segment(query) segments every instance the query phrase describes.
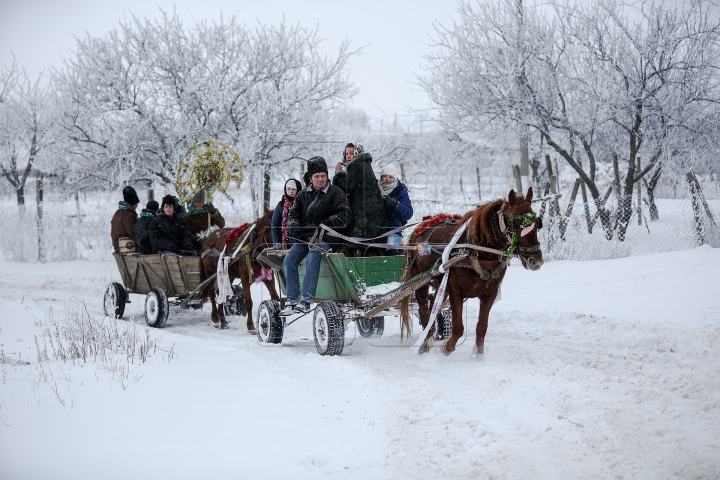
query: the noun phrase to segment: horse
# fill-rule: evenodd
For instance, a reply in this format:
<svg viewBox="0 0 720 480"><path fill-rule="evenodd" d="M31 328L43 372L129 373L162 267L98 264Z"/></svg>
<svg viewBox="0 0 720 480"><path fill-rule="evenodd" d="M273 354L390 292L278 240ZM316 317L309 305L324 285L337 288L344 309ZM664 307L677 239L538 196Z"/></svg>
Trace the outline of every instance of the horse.
<svg viewBox="0 0 720 480"><path fill-rule="evenodd" d="M444 304L449 300L453 320L451 336L441 345L441 352L445 355L452 353L464 332L462 317L464 300L468 298L480 298L480 309L476 330L475 354L484 354L484 345L490 311L496 298L511 256L519 256L525 269L538 270L543 264L542 254L536 233L542 222L535 215L531 207L533 191L531 186L524 197L511 189L507 199L498 199L481 205L461 216L457 215L449 222L446 217L439 216L424 222L415 228L408 241L408 245L437 244L447 244L462 225L469 221L465 234L465 243L503 251L503 255L470 249L470 255L449 268ZM406 279L432 268L442 252L434 248L430 254L421 256L418 249L408 252ZM428 301L429 284L415 291L421 325L425 328L429 320L430 308ZM409 296L399 302L403 331L410 332ZM432 344L434 326L418 353L427 353ZM437 290L437 279L434 286Z"/></svg>
<svg viewBox="0 0 720 480"><path fill-rule="evenodd" d="M232 264L228 270L230 281L239 278L241 282L247 315L246 325L249 333L255 331L252 315L252 309L253 305L250 288L256 278L260 277L270 293L271 298L276 300L279 298L274 281L261 264L257 260L257 254L266 248L272 246L271 225L273 210L265 208L264 215L254 221L255 229L250 233L251 237L247 243L247 252L238 254L245 257ZM238 232L242 227L237 229L225 228L216 230L203 240L201 252L203 256L202 261L204 279L217 272L219 253L225 249L225 254L229 256L233 253L239 244L242 234L235 238L225 247L225 240L233 231ZM205 298L209 297L212 307L211 319L214 326L226 329L227 323L223 309L217 307L215 299L216 293L216 283L212 282L205 290ZM246 229L251 224L245 224Z"/></svg>

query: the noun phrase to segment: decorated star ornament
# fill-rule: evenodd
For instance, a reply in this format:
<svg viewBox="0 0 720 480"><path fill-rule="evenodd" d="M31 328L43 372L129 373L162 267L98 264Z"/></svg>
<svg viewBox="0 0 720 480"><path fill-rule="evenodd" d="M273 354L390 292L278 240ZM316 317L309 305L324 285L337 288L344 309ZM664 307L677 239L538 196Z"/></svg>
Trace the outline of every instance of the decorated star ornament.
<svg viewBox="0 0 720 480"><path fill-rule="evenodd" d="M205 190L206 196L206 203L211 203L213 192L219 191L232 202L233 200L227 193L228 185L233 182L239 187L244 179L243 168L240 157L230 146L217 140L207 140L190 147L180 161L178 167L175 180L175 187L180 199L183 204L187 204L190 198L200 190Z"/></svg>

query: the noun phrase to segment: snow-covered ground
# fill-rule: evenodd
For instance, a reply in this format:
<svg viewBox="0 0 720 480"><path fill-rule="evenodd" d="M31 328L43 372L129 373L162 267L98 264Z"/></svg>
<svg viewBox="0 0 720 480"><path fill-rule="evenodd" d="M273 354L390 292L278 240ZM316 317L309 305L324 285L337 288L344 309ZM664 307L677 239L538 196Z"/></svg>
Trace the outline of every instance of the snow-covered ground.
<svg viewBox="0 0 720 480"><path fill-rule="evenodd" d="M348 478L719 478L720 465L720 249L707 248L591 262L549 262L538 273L511 266L503 284L503 298L492 311L484 359L471 358L477 302L467 302L468 337L449 358L436 352L420 357L412 354L408 343L400 343L397 319L389 318L383 339L369 341L355 336L354 325L349 326L345 351L340 357L320 357L315 350L309 321L300 321L288 328L283 346L263 346L244 330L244 319L235 319L229 331L211 328L208 311L171 310L167 328L149 331L160 347L143 363L102 364L91 361L73 366L60 360L38 361L37 336L41 352L54 323L62 326L66 308L77 313L82 301L90 314L101 320L103 288L119 278L114 261L43 264L0 262L0 345L4 354L0 387L0 479L251 478ZM142 323L142 297L134 296L118 328L132 329L131 317ZM268 293L254 286L255 308Z"/></svg>

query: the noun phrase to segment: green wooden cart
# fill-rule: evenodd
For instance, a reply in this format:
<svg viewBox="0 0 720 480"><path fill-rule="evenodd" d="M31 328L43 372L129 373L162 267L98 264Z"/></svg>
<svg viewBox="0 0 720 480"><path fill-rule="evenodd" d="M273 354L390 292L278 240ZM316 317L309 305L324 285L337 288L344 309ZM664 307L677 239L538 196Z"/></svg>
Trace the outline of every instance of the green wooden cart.
<svg viewBox="0 0 720 480"><path fill-rule="evenodd" d="M104 314L113 318L122 318L126 303L131 303L129 294L145 295L144 311L146 323L152 327L163 327L168 320L170 298L175 306L201 308L203 300L199 296L206 285L215 280L215 274L202 281L201 257L156 254L150 255L120 255L116 253L112 255L116 261L123 284L115 282L109 284L104 293ZM243 314L244 302L242 294L236 291L234 296L228 299L225 305L225 313L229 315Z"/></svg>
<svg viewBox="0 0 720 480"><path fill-rule="evenodd" d="M315 299L317 306L309 313L283 317L279 314L284 300L265 300L259 306L255 324L259 342L277 344L282 342L285 327L308 315L312 315L314 340L317 351L322 355L339 355L343 352L345 329L349 322L355 321L361 337L381 337L384 331L384 314L395 313L393 307L401 299L411 294L440 273L437 267L422 273L386 292L375 295L366 295L367 290L371 287L401 282L406 256L348 257L340 253L323 253ZM449 310L444 310L437 318L441 321L436 338L447 338L451 329L451 316ZM281 293L285 296L285 278L282 269L273 265L273 273L279 284ZM300 265L299 276L302 283L305 273L305 260ZM458 255L445 264L446 268L465 257ZM269 254L282 255L280 251Z"/></svg>

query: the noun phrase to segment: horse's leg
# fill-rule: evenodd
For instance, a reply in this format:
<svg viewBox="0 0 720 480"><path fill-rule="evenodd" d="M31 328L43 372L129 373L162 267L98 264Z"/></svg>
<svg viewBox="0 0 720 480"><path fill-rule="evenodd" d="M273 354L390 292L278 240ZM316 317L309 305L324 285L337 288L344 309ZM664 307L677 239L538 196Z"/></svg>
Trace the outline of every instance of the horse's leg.
<svg viewBox="0 0 720 480"><path fill-rule="evenodd" d="M252 282L249 278L247 266L244 261L239 261L237 271L241 282L247 315L246 322L246 327L249 332L255 331L255 328L253 318L253 303L251 293L251 288Z"/></svg>
<svg viewBox="0 0 720 480"><path fill-rule="evenodd" d="M474 353L481 355L484 354L484 342L488 327L489 314L497 294L497 289L494 295L486 299L481 299L480 309L478 321L476 328L476 341Z"/></svg>
<svg viewBox="0 0 720 480"><path fill-rule="evenodd" d="M427 325L429 320L430 310L428 303L429 291L429 285L424 285L415 291L415 295L418 306L418 311L420 319L420 323L423 330ZM427 353L432 345L432 333L429 333L427 339L421 346L419 350L419 354Z"/></svg>
<svg viewBox="0 0 720 480"><path fill-rule="evenodd" d="M453 288L449 286L448 289L450 300L450 305L452 316L452 333L450 337L441 348L441 352L445 355L448 355L454 351L457 343L464 333L464 327L462 319L463 311L463 304L464 300L461 288Z"/></svg>
<svg viewBox="0 0 720 480"><path fill-rule="evenodd" d="M220 320L218 307L215 301L216 291L213 284L206 289L211 303L212 310L211 315L211 319L212 323L216 328L220 326Z"/></svg>

